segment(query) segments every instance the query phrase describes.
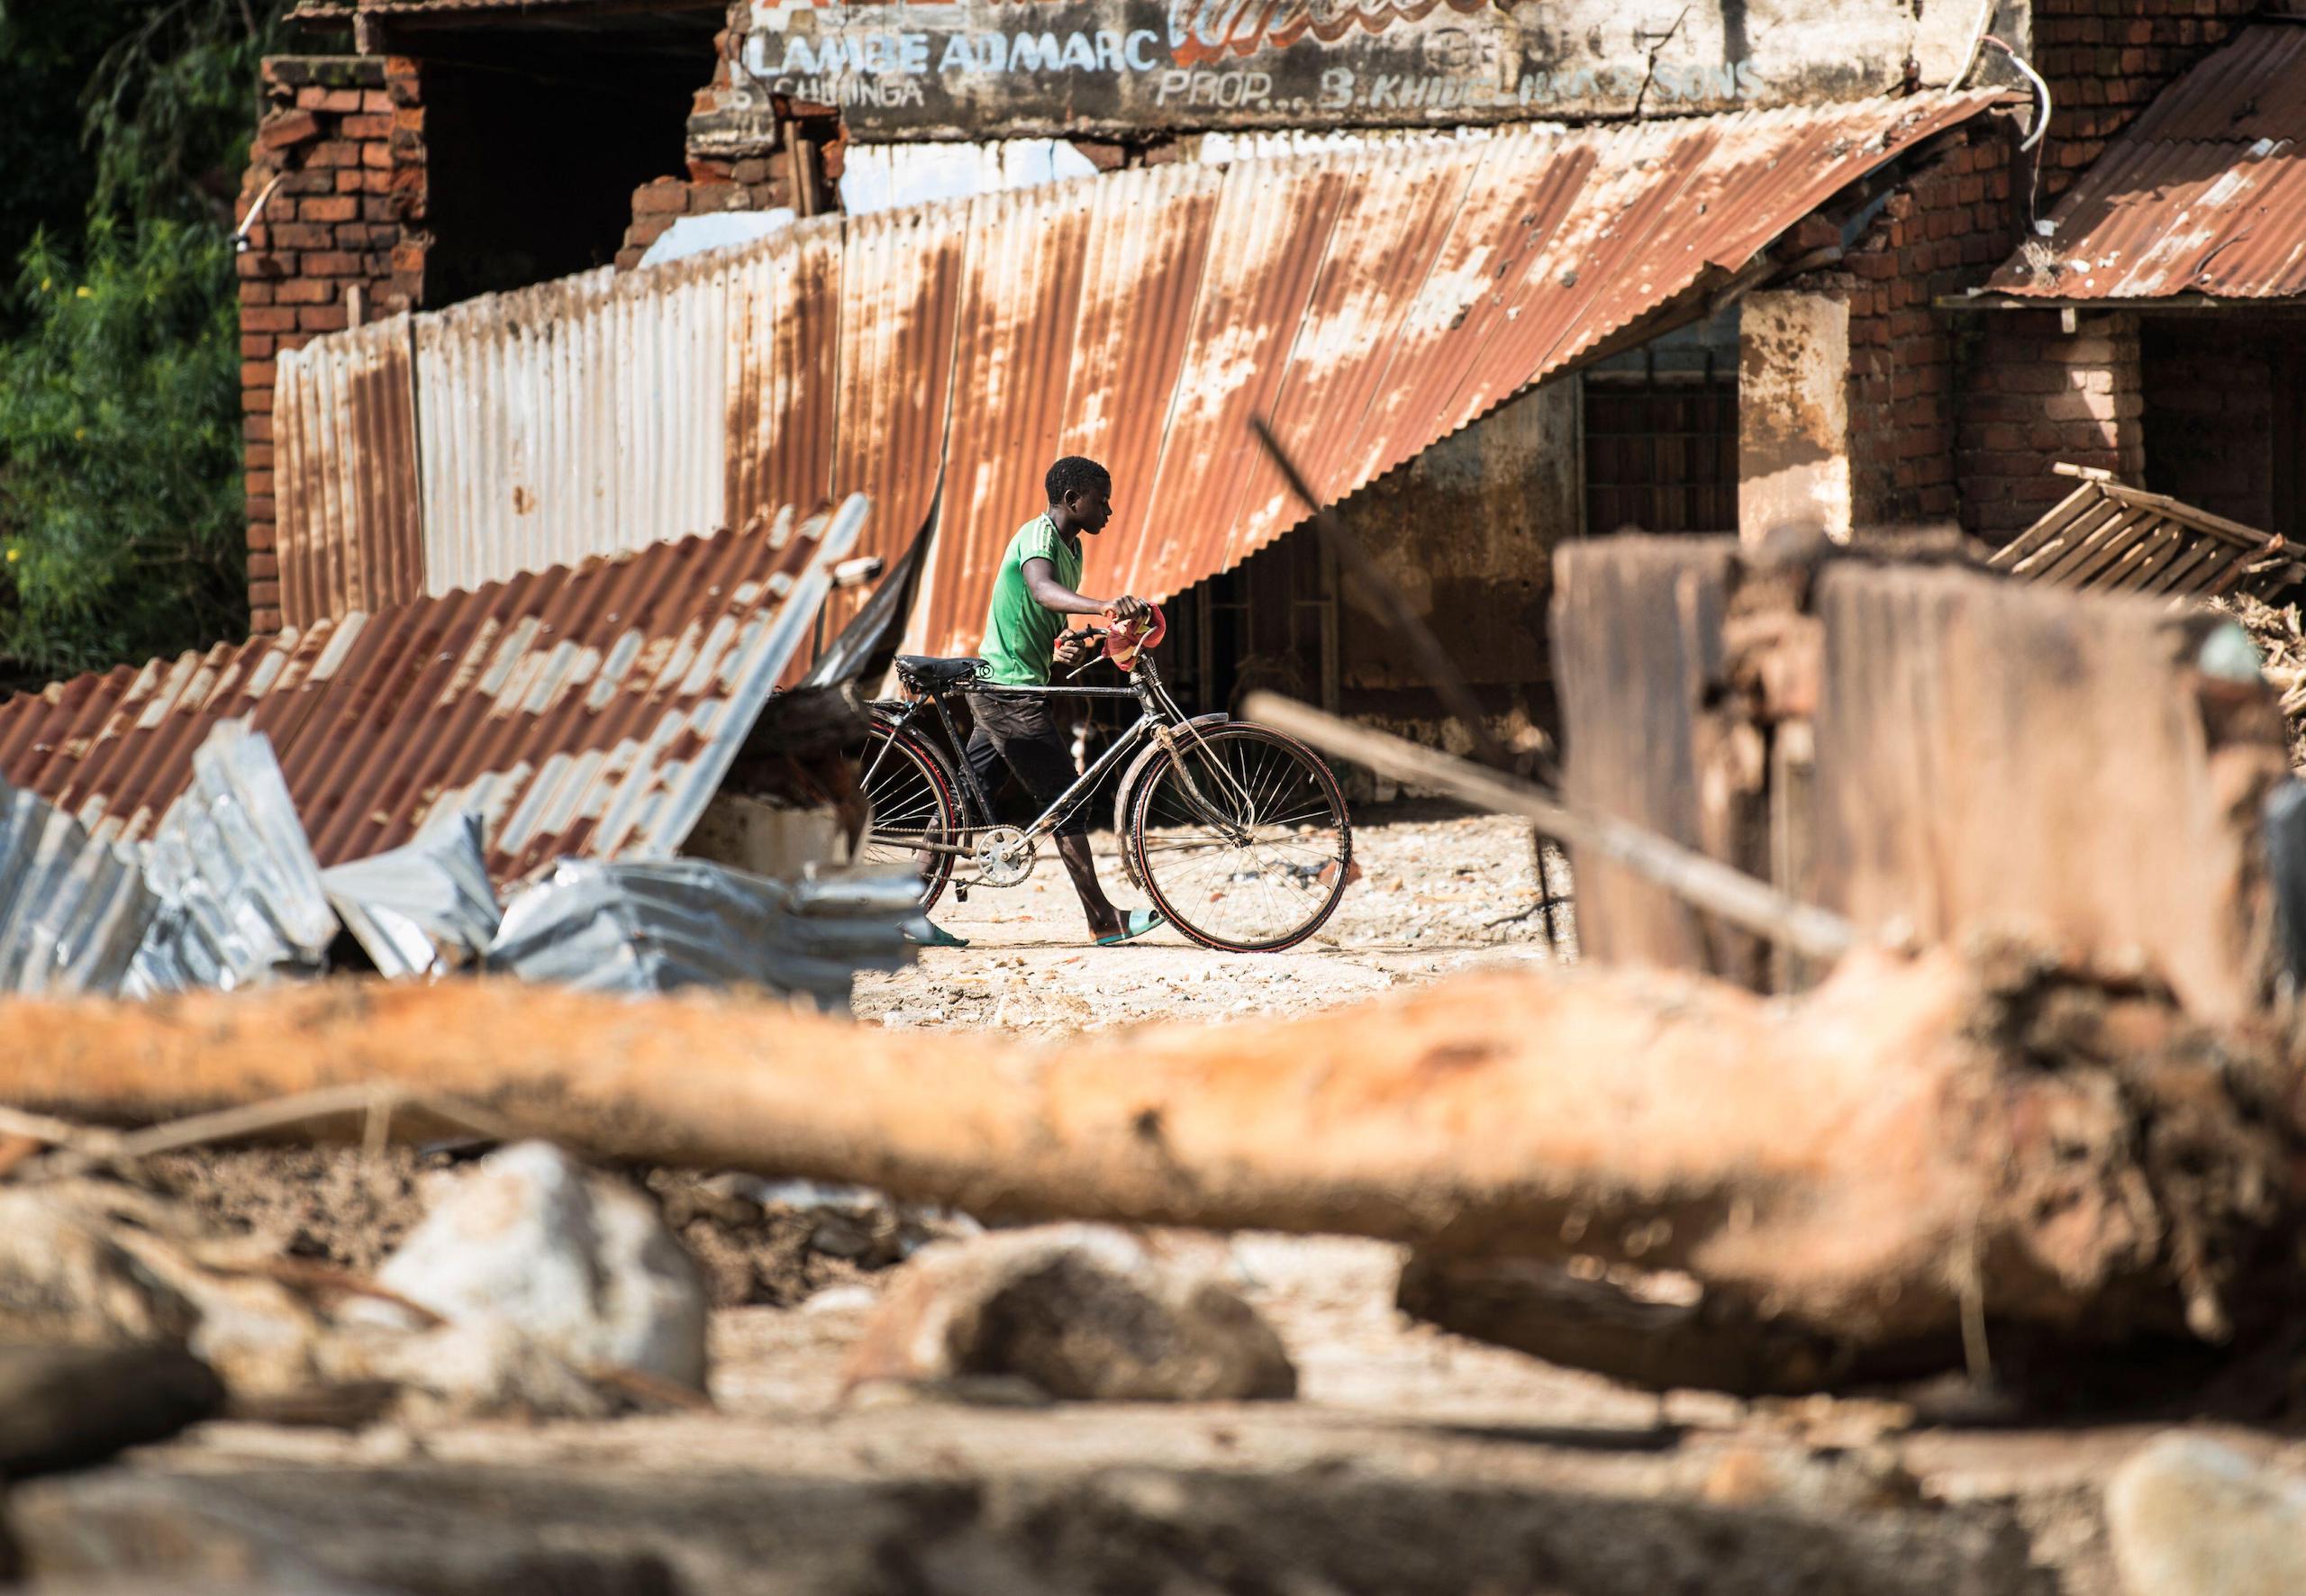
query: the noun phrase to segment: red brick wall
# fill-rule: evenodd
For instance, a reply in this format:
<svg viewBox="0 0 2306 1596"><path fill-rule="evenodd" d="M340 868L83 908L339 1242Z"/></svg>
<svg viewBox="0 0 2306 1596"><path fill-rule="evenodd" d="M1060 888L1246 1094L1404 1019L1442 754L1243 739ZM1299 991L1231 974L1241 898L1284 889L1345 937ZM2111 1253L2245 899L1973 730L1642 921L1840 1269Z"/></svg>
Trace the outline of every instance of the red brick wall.
<svg viewBox="0 0 2306 1596"><path fill-rule="evenodd" d="M2121 313L2084 315L2073 334L2065 333L2056 311L1979 312L1975 350L1966 368L1959 442L1964 524L1996 542L2023 530L2074 486L2050 469L2058 461L2106 469L2132 485L2142 481L2144 467L2139 345L2136 317Z"/></svg>
<svg viewBox="0 0 2306 1596"><path fill-rule="evenodd" d="M238 260L252 629L260 634L280 628L273 467L272 413L277 356L349 324L350 290L359 289L367 317L415 307L422 303L426 200L423 116L416 63L405 59L274 58L263 63L264 111L238 205L242 221L271 185Z"/></svg>
<svg viewBox="0 0 2306 1596"><path fill-rule="evenodd" d="M684 215L790 208L803 215L831 208L821 186L813 186L806 204L797 204L790 159L782 151L736 158L691 157L686 176L660 177L633 191L633 220L615 260L620 271L637 266L647 249ZM838 147L813 159L804 169L804 177L823 170L819 159L831 163L833 177L838 178Z"/></svg>
<svg viewBox="0 0 2306 1596"><path fill-rule="evenodd" d="M2264 0L2033 0L2034 66L2050 85L2054 105L2049 140L2042 150L2041 186L2045 208L2167 84L2233 32L2242 21L2265 8Z"/></svg>
<svg viewBox="0 0 2306 1596"><path fill-rule="evenodd" d="M2283 371L2306 369L2306 326L2256 319L2246 323L2220 316L2190 315L2148 321L2141 330L2146 486L2256 528L2295 535L2293 506L2277 502L2282 458L2299 446L2276 422Z"/></svg>
<svg viewBox="0 0 2306 1596"><path fill-rule="evenodd" d="M632 221L615 261L620 271L633 268L649 248L682 216L788 208L803 216L835 209L846 135L833 109L773 96L766 115L740 61L751 0L731 0L727 24L714 38L715 61L711 77L693 96L692 118L712 119L733 113L747 127L741 137L722 132L707 147L700 147L694 121L686 175L662 177L634 190Z"/></svg>
<svg viewBox="0 0 2306 1596"><path fill-rule="evenodd" d="M1957 512L1956 326L1952 313L1932 308L1936 298L1981 284L2014 245L2016 228L2011 204L2011 144L2000 130L1987 126L1956 136L1902 184L1838 268L1851 279L1849 323L1852 520L1858 527L1946 519Z"/></svg>

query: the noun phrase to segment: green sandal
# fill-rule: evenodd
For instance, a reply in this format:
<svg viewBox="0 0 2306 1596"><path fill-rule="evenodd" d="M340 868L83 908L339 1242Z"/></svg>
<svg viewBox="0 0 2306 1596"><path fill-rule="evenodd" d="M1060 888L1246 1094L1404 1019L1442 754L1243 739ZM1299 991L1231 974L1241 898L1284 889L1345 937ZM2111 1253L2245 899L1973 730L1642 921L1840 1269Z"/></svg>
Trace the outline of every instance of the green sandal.
<svg viewBox="0 0 2306 1596"><path fill-rule="evenodd" d="M970 945L968 940L958 937L926 920L922 919L904 928L906 939L919 946L957 948L966 948Z"/></svg>
<svg viewBox="0 0 2306 1596"><path fill-rule="evenodd" d="M1139 909L1122 911L1121 929L1111 935L1096 939L1094 945L1101 947L1115 946L1143 936L1166 923L1164 916L1154 911Z"/></svg>

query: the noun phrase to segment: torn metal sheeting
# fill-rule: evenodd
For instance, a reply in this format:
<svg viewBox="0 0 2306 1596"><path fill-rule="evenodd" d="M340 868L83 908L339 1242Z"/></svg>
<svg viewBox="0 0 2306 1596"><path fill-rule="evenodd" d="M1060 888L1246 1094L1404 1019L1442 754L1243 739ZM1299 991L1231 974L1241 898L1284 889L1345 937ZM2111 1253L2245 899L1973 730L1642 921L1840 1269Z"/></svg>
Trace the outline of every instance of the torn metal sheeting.
<svg viewBox="0 0 2306 1596"><path fill-rule="evenodd" d="M370 858L337 866L322 873L322 884L340 919L384 976L399 978L443 974L477 965L495 937L503 913L487 872L482 822L477 815L463 812L429 828L413 841Z"/></svg>
<svg viewBox="0 0 2306 1596"><path fill-rule="evenodd" d="M486 969L590 991L659 993L692 986L757 986L814 999L822 1008L845 1009L854 975L858 969L894 969L912 957L904 931L918 921L919 883L910 875L843 875L790 884L697 860L604 865L586 861L566 861L510 902Z"/></svg>
<svg viewBox="0 0 2306 1596"><path fill-rule="evenodd" d="M117 993L161 905L136 863L112 846L94 840L80 823L35 794L0 783L0 991L29 997Z"/></svg>
<svg viewBox="0 0 2306 1596"><path fill-rule="evenodd" d="M2021 580L2067 587L2131 592L2178 600L2216 597L2237 590L2265 594L2297 583L2306 567L2288 540L2169 498L2096 476L2086 476L2075 490L2028 530L1990 556L1988 566Z"/></svg>
<svg viewBox="0 0 2306 1596"><path fill-rule="evenodd" d="M193 755L193 785L173 803L143 855L147 880L166 903L135 957L132 986L162 993L204 986L231 990L282 971L319 972L339 928L309 842L268 739L240 720L219 723Z"/></svg>
<svg viewBox="0 0 2306 1596"><path fill-rule="evenodd" d="M191 782L191 750L218 721L241 716L270 739L316 857L327 866L371 857L412 840L436 813L474 810L486 819L490 875L501 889L561 857L671 857L685 840L776 685L814 630L833 567L850 555L867 508L860 495L827 515L638 550L147 666L77 678L0 704L0 775L73 812L99 838L139 840Z"/></svg>

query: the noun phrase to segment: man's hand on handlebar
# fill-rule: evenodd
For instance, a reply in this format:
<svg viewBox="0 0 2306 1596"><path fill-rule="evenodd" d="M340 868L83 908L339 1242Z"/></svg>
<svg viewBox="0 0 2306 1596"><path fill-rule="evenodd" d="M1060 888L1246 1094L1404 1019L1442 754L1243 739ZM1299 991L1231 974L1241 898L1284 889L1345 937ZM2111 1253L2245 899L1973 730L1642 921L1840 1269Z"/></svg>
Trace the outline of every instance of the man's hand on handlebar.
<svg viewBox="0 0 2306 1596"><path fill-rule="evenodd" d="M1148 619L1153 612L1153 606L1145 601L1125 594L1112 601L1106 608L1109 613L1121 620L1134 622Z"/></svg>

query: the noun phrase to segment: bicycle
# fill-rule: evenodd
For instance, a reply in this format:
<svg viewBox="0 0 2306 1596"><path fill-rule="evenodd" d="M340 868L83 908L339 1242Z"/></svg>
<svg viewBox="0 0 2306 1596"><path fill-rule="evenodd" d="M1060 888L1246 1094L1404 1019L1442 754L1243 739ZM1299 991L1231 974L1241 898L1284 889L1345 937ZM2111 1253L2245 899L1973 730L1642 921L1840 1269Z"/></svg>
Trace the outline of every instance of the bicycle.
<svg viewBox="0 0 2306 1596"><path fill-rule="evenodd" d="M1115 790L1114 825L1125 872L1172 926L1200 945L1225 951L1280 951L1304 940L1331 916L1352 875L1350 822L1336 776L1312 748L1272 729L1215 713L1186 717L1167 693L1149 649L1139 649L1127 666L1128 685L1006 686L984 680L980 658L898 656L894 668L908 698L872 702L870 729L858 757L870 818L858 851L865 863L908 862L921 873L924 912L951 884L963 902L970 887L1013 888L1030 878L1041 842L1087 801L1103 778L1128 758ZM962 694L1136 699L1140 715L1026 828L996 823L992 803L959 752L966 745L949 708L950 699ZM1105 633L1092 627L1066 637L1103 645ZM975 874L954 880L965 863ZM942 729L944 748L929 733Z"/></svg>

